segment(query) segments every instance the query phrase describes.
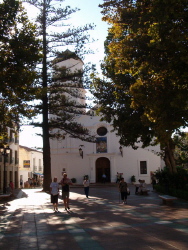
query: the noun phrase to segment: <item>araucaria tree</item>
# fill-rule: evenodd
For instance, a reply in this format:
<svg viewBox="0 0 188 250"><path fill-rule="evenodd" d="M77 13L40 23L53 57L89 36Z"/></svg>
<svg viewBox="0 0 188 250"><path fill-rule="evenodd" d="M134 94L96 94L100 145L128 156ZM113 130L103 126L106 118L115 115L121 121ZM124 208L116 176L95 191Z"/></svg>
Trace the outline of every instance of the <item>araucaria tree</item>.
<svg viewBox="0 0 188 250"><path fill-rule="evenodd" d="M36 98L38 90L36 81L37 75L36 66L40 59L42 54L41 53L40 41L38 38L38 33L35 25L30 22L20 2L15 0L5 0L0 2L0 82L0 133L1 143L5 143L7 134L6 134L8 126L13 130L19 126L21 118L25 117L30 118L35 114L34 110L29 102Z"/></svg>
<svg viewBox="0 0 188 250"><path fill-rule="evenodd" d="M188 59L187 55L188 45L188 2L185 0L174 0L170 1L160 0L116 0L112 1L106 1L102 6L103 20L107 22L111 25L107 39L105 44L106 48L106 55L102 67L105 80L95 78L94 85L94 95L98 98L104 120L112 122L117 134L121 137L120 142L122 145L136 147L137 142L143 142L143 147L159 143L164 153L164 160L171 173L176 171L176 166L174 158L174 150L175 146L172 139L172 135L180 129L178 128L187 126L188 120L188 104L187 100L188 92Z"/></svg>
<svg viewBox="0 0 188 250"><path fill-rule="evenodd" d="M51 178L50 138L60 138L63 136L62 131L64 131L75 137L90 140L89 132L83 128L81 124L77 124L74 120L74 114L79 110L85 110L85 105L82 105L68 98L70 95L78 99L80 95L80 89L83 88L83 82L80 86L77 82L82 78L83 72L73 72L65 67L56 67L55 58L60 56L62 51L66 50L68 48L73 51L80 57L84 50L84 45L88 40L87 31L91 29L92 25L86 25L83 27L70 26L67 21L74 12L79 9L72 9L68 6L63 7L64 0L59 0L55 1L49 0L28 0L27 2L38 8L39 14L36 19L39 25L40 33L42 38L43 56L43 61L41 67L41 75L40 82L42 90L41 93L41 105L38 105L38 109L42 114L43 119L41 124L34 124L42 127L43 147L44 177L43 188L46 192L49 190ZM66 84L67 82L71 82L71 86L69 88ZM51 119L48 118L50 114Z"/></svg>

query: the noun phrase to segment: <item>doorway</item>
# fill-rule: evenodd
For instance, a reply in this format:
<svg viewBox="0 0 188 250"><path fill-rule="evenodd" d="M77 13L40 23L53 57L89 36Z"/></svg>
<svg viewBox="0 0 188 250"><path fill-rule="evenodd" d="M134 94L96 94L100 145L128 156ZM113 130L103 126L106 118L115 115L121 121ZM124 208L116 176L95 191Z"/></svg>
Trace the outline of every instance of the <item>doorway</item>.
<svg viewBox="0 0 188 250"><path fill-rule="evenodd" d="M110 160L108 158L104 157L101 157L96 160L96 182L102 182L102 175L105 174L106 176L106 182L111 182L110 166Z"/></svg>

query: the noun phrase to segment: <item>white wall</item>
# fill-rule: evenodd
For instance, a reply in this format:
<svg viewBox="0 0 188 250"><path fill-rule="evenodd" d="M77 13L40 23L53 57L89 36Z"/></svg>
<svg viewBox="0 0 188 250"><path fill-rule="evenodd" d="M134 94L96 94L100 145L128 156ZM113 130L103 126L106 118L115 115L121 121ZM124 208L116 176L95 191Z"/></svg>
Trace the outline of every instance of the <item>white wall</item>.
<svg viewBox="0 0 188 250"><path fill-rule="evenodd" d="M157 169L161 168L161 158L152 152L150 151L153 150L159 152L160 149L159 146L151 147L144 149L140 148L135 150L130 147L123 147L123 158L121 155L119 149L119 138L115 134L110 132L112 128L109 124L99 121L100 117L94 117L84 116L79 118L79 122L81 122L86 126L91 129L93 134L96 133L97 128L101 126L105 126L108 130L107 137L107 146L108 150L107 153L96 153L96 143L90 143L71 138L66 134L65 139L60 142L56 140L51 141L51 149L52 171L52 177L57 176L59 182L62 177L62 173L64 169L67 173L69 178L76 178L78 183L82 183L84 174L88 174L89 175L91 182L96 182L96 160L100 157L105 157L110 160L111 168L111 182L116 182L116 172L123 173L126 182L130 182L131 175L135 175L137 182L139 178L140 179L144 179L146 183L150 183L151 179L150 172L156 171ZM147 161L147 174L140 174L140 161ZM79 145L85 145L82 148L84 153L83 160L79 154Z"/></svg>

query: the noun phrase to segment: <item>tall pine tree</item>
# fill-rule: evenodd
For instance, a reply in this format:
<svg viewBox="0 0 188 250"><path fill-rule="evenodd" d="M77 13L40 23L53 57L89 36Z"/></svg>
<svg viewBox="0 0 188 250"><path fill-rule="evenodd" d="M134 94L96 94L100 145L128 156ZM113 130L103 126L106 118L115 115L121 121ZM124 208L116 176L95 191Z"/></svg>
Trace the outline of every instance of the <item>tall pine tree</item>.
<svg viewBox="0 0 188 250"><path fill-rule="evenodd" d="M93 28L92 25L86 25L83 27L72 27L67 24L67 20L77 9L73 9L69 6L63 7L63 0L54 1L52 0L30 0L27 2L33 5L39 10L39 14L36 20L38 22L40 30L40 35L42 36L43 60L41 67L41 85L42 91L41 99L42 101L40 105L37 105L38 111L41 112L43 117L42 124L34 124L42 127L43 147L44 177L43 189L48 192L51 180L50 138L62 138L62 133L58 131L66 131L72 136L86 140L92 140L88 130L84 128L81 124L77 124L73 117L76 112L82 113L85 112L86 105L81 104L77 102L76 103L68 99L66 93L74 97L77 96L79 99L80 91L84 87L83 82L83 72L75 71L77 72L70 72L68 68L56 66L58 58L67 47L74 51L77 56L81 57L85 51L84 50L84 45L88 40L88 31ZM76 84L71 83L71 87L65 86L68 79ZM82 83L79 87L78 83L78 79L81 79ZM49 114L51 115L51 119L48 118Z"/></svg>

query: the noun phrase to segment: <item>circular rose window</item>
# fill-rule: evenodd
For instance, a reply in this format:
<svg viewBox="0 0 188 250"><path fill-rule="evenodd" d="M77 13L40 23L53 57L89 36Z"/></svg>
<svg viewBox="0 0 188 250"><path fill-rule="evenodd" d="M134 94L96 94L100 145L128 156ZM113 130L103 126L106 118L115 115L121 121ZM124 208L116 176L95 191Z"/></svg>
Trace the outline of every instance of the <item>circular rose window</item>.
<svg viewBox="0 0 188 250"><path fill-rule="evenodd" d="M103 136L107 134L107 129L105 127L101 127L97 129L97 133L99 136Z"/></svg>

